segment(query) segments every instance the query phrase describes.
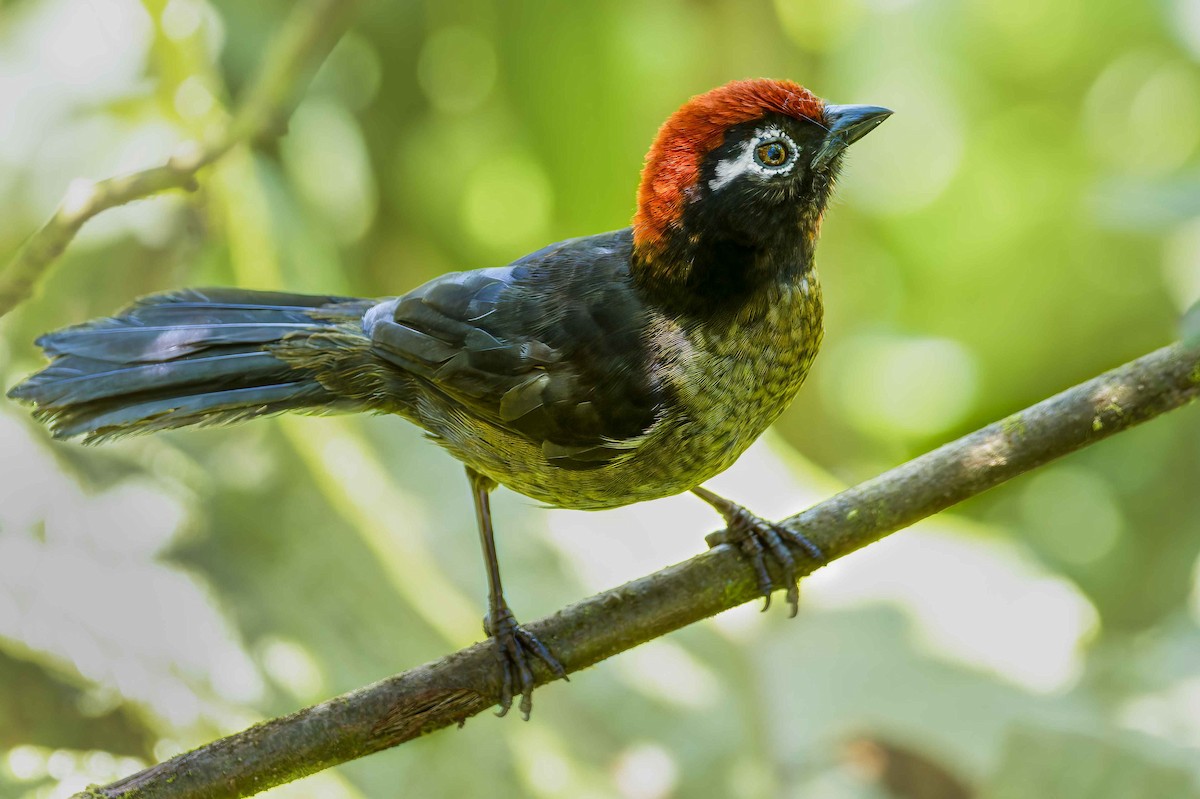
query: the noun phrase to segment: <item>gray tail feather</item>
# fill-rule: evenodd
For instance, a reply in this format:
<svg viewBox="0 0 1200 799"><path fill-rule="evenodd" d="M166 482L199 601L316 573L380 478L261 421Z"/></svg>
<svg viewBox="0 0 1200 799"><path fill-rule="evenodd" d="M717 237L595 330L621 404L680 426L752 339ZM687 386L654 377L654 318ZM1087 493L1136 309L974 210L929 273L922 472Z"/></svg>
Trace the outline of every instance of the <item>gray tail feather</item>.
<svg viewBox="0 0 1200 799"><path fill-rule="evenodd" d="M7 393L10 398L35 405L35 417L48 424L56 438L83 436L89 443L127 434L194 425L222 424L285 411L326 412L347 409L353 404L328 391L297 359L282 360L272 353L284 342L302 339L358 320L374 301L232 289L196 289L153 295L140 299L114 317L99 319L44 335L37 341L52 362Z"/></svg>

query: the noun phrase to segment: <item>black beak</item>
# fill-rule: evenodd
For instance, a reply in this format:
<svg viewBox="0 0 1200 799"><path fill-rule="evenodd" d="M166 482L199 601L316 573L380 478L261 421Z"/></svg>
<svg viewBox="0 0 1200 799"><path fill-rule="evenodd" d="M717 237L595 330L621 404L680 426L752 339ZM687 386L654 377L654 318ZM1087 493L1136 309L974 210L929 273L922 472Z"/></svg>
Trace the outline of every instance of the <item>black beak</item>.
<svg viewBox="0 0 1200 799"><path fill-rule="evenodd" d="M822 146L813 160L813 169L821 169L828 165L830 161L847 147L860 139L879 125L894 113L889 109L877 106L861 105L826 105L824 109L825 119L828 131Z"/></svg>

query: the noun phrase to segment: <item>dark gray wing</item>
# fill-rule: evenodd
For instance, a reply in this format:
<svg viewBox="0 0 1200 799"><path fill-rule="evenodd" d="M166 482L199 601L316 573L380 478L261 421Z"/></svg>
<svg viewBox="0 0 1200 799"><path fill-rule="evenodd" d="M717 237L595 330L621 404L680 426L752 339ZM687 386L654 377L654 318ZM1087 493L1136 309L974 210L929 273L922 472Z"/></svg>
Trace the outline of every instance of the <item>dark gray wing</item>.
<svg viewBox="0 0 1200 799"><path fill-rule="evenodd" d="M565 468L584 469L602 465L628 451L655 421L667 397L654 376L644 336L648 314L633 289L628 270L632 239L629 229L553 244L508 266L443 275L405 295L376 305L363 319L376 356L412 374L480 418L522 436L541 447L549 462Z"/></svg>

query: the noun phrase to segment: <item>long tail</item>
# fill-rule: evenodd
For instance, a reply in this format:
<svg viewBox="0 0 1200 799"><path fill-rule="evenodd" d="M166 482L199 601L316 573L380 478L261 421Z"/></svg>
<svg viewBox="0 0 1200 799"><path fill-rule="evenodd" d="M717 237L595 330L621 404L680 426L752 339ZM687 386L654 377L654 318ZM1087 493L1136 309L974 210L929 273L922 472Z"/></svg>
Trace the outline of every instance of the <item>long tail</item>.
<svg viewBox="0 0 1200 799"><path fill-rule="evenodd" d="M57 439L84 436L88 443L128 434L194 425L222 424L285 411L327 412L362 408L362 402L331 392L318 380L322 357L312 357L312 367L294 353L321 351L315 339L329 340L329 349L354 350L367 344L361 332L361 316L375 301L229 289L198 289L159 294L140 299L114 317L99 319L44 335L37 341L52 362L7 393L10 398L34 404L36 418L47 423Z"/></svg>

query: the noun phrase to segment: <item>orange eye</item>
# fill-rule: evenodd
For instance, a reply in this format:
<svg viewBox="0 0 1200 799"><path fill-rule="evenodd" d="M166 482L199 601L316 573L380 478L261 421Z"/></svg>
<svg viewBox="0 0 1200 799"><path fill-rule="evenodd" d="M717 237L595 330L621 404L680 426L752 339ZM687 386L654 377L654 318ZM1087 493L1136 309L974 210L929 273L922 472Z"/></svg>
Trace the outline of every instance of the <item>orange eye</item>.
<svg viewBox="0 0 1200 799"><path fill-rule="evenodd" d="M770 167L778 167L784 165L789 157L789 150L786 144L780 140L772 140L759 145L755 151L756 160L763 166Z"/></svg>

